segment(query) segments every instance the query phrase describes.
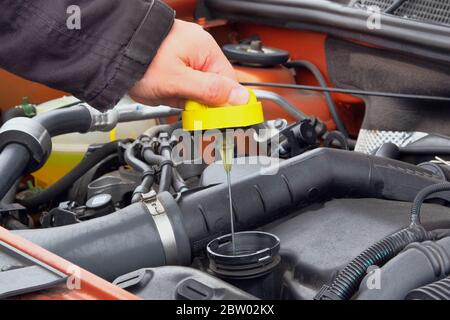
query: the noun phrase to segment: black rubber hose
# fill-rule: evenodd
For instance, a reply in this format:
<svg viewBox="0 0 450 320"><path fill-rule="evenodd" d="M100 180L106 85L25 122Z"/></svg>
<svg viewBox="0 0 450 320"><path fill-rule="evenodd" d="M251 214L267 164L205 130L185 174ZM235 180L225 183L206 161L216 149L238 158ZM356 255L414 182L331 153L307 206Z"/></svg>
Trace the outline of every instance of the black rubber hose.
<svg viewBox="0 0 450 320"><path fill-rule="evenodd" d="M413 202L411 209L411 222L414 226L415 224L420 225L420 218L421 208L424 201L430 196L436 193L446 191L450 191L450 182L443 182L433 185L431 185L425 188L418 193Z"/></svg>
<svg viewBox="0 0 450 320"><path fill-rule="evenodd" d="M177 123L169 124L165 124L152 127L145 132L144 135L151 139L154 138L158 137L159 134L164 133L168 133L170 137L175 129L181 128L181 122L175 122Z"/></svg>
<svg viewBox="0 0 450 320"><path fill-rule="evenodd" d="M233 206L236 219L236 230L247 230L257 228L282 216L288 215L294 209L334 197L362 197L385 198L404 201L412 201L417 192L428 185L435 184L438 180L426 170L398 161L345 151L329 149L318 149L282 162L272 176L259 173L233 180ZM22 231L18 233L33 242L87 269L108 279L140 268L165 265L161 252L161 239L146 205L142 203L138 203L110 215L78 224L57 228ZM178 263L189 265L191 257L191 251L195 253L204 252L205 244L215 237L229 232L229 205L227 197L228 191L227 185L223 183L196 191L184 192L175 200L169 192L159 193L158 198L168 217L175 235ZM167 242L167 233L163 234Z"/></svg>
<svg viewBox="0 0 450 320"><path fill-rule="evenodd" d="M406 295L405 300L450 300L450 277L445 278L427 285L413 290Z"/></svg>
<svg viewBox="0 0 450 320"><path fill-rule="evenodd" d="M36 121L44 127L52 137L59 135L76 132L84 133L88 131L92 124L92 119L90 111L84 106L79 105L55 110L34 117L33 120ZM26 155L23 147L19 147L15 144L7 150L10 150L5 152L6 148L2 152L0 159L0 172L1 176L0 189L0 198L1 200L15 182L25 171L26 165L24 168L22 163L29 162L31 156L28 151ZM41 203L42 197L38 194L33 201L26 203L37 205ZM51 192L57 193L61 192L55 188L51 188L49 193L43 194L52 196L44 200L52 199L55 195ZM11 152L14 149L18 151L12 156Z"/></svg>
<svg viewBox="0 0 450 320"><path fill-rule="evenodd" d="M137 145L138 144L134 143L126 147L125 154L125 162L135 170L141 173L144 173L148 171L153 171L151 167L146 163L142 161L136 157L136 151L135 149Z"/></svg>
<svg viewBox="0 0 450 320"><path fill-rule="evenodd" d="M165 265L165 255L156 226L150 214L142 203L137 203L109 215L81 223L56 228L21 231L14 231L14 233L27 239L87 270L107 280L112 281L118 276L146 267Z"/></svg>
<svg viewBox="0 0 450 320"><path fill-rule="evenodd" d="M401 147L399 149L401 154L408 155L440 155L449 155L450 153L450 149L449 147L441 146L413 146L409 145L411 146Z"/></svg>
<svg viewBox="0 0 450 320"><path fill-rule="evenodd" d="M169 190L172 183L172 174L173 164L171 158L171 150L170 146L166 146L162 148L161 153L165 160L161 168L161 173L159 189L159 193Z"/></svg>
<svg viewBox="0 0 450 320"><path fill-rule="evenodd" d="M0 153L0 201L3 199L13 185L26 169L29 163L30 155L28 150L24 145L18 144L13 143L6 146Z"/></svg>
<svg viewBox="0 0 450 320"><path fill-rule="evenodd" d="M118 152L119 145L120 141L115 141L106 144L85 157L76 167L60 180L48 188L34 196L21 201L21 204L29 209L33 209L52 200L66 191L80 178L102 160L109 156Z"/></svg>
<svg viewBox="0 0 450 320"><path fill-rule="evenodd" d="M138 201L142 200L142 195L149 193L154 183L154 175L152 174L148 174L142 178L141 184L135 189L133 193L131 202L134 203L138 202Z"/></svg>
<svg viewBox="0 0 450 320"><path fill-rule="evenodd" d="M172 185L173 189L177 192L184 192L189 190L189 189L186 183L183 178L175 167L172 170Z"/></svg>
<svg viewBox="0 0 450 320"><path fill-rule="evenodd" d="M26 115L25 110L21 107L17 107L6 110L2 114L2 119L1 124L5 123L9 120L13 118L20 117L26 117Z"/></svg>
<svg viewBox="0 0 450 320"><path fill-rule="evenodd" d="M348 300L358 291L360 284L367 274L368 268L374 265L380 267L382 266L394 257L408 245L414 242L422 242L433 238L432 234L428 232L421 227L412 227L398 231L371 246L350 262L337 276L330 287L324 287L315 298L318 300Z"/></svg>
<svg viewBox="0 0 450 320"><path fill-rule="evenodd" d="M161 171L159 187L159 193L169 190L172 183L172 172L173 164L171 160L171 148L169 144L161 148L161 155L157 155L150 149L144 150L143 155L146 162L153 165L154 164L160 166ZM169 137L172 135L173 131L181 127L181 122L175 122L177 123L156 126L151 128L145 132L145 136L150 139L156 138L162 133L167 133Z"/></svg>
<svg viewBox="0 0 450 320"><path fill-rule="evenodd" d="M376 151L375 155L380 157L384 157L392 159L399 159L401 153L399 147L393 143L387 142L389 143L385 143Z"/></svg>
<svg viewBox="0 0 450 320"><path fill-rule="evenodd" d="M140 185L134 190L132 198L132 204L140 200L142 195L149 192L154 182L154 176L155 172L148 164L142 161L136 157L136 149L137 143L133 143L126 148L125 155L125 162L138 172L140 172L142 176L142 180Z"/></svg>
<svg viewBox="0 0 450 320"><path fill-rule="evenodd" d="M294 60L286 63L285 66L289 68L297 68L301 67L305 68L311 72L317 80L321 87L325 88L328 86L326 81L324 77L318 68L312 63L308 61L300 60ZM345 137L348 138L348 132L337 110L336 106L332 97L329 92L323 92L326 99L329 111L335 123L338 130L339 131L344 134Z"/></svg>
<svg viewBox="0 0 450 320"><path fill-rule="evenodd" d="M67 107L40 114L33 118L33 119L41 124L49 133L52 137L65 134L78 132L83 133L88 132L92 124L92 119L91 114L87 107L78 104L77 106Z"/></svg>
<svg viewBox="0 0 450 320"><path fill-rule="evenodd" d="M387 199L412 202L417 193L425 187L443 181L428 171L416 166L398 161L354 152L332 149L317 149L284 161L273 167L273 171L265 169L266 174L256 172L249 176L235 178L232 182L234 212L236 220L235 229L241 231L257 228L277 218L287 214L294 208L298 209L314 203L326 201L331 198L370 198ZM183 212L183 223L191 240L191 246L196 253L203 250L206 244L217 236L230 230L229 217L228 189L225 183L216 184L195 192L184 192L172 205Z"/></svg>
<svg viewBox="0 0 450 320"><path fill-rule="evenodd" d="M161 175L159 189L159 193L169 190L170 186L172 182L172 173L173 163L170 159L165 157L170 157L171 149L167 147L168 148L163 148L162 152L165 156L155 154L150 148L145 148L143 152L143 156L145 160L148 164L160 166L161 170Z"/></svg>
<svg viewBox="0 0 450 320"><path fill-rule="evenodd" d="M163 156L155 154L152 149L146 148L143 152L143 156L145 160L148 164L155 165L159 165L165 161L165 159Z"/></svg>

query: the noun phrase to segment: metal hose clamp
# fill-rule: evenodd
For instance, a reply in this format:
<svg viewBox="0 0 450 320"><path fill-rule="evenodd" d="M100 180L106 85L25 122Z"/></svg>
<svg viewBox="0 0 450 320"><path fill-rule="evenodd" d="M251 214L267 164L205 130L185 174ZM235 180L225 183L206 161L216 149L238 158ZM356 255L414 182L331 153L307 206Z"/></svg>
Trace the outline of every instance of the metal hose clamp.
<svg viewBox="0 0 450 320"><path fill-rule="evenodd" d="M172 224L161 202L157 199L155 191L150 191L152 192L142 195L142 200L154 221L162 243L165 255L167 265L174 265L178 264L178 252L175 234L173 229Z"/></svg>

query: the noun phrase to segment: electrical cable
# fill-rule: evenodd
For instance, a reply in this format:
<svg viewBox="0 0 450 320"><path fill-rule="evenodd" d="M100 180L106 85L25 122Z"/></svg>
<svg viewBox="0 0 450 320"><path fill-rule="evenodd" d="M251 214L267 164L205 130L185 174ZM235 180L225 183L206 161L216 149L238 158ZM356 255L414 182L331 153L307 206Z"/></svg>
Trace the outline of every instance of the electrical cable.
<svg viewBox="0 0 450 320"><path fill-rule="evenodd" d="M356 95L367 96L373 96L394 98L403 99L419 100L436 101L441 101L450 102L450 97L424 95L408 94L395 93L385 92L371 91L348 89L338 88L322 87L305 85L291 84L272 83L266 82L241 82L241 84L245 86L260 87L271 87L275 88L296 89L311 91L325 92L340 93Z"/></svg>
<svg viewBox="0 0 450 320"><path fill-rule="evenodd" d="M359 256L352 260L338 275L334 280L331 286L324 286L314 299L321 300L346 300L351 298L357 291L361 282L366 275L368 268L372 265L382 266L388 261L394 257L409 244L415 242L420 242L436 238L437 233L428 232L421 226L420 215L421 207L424 201L430 196L435 193L445 191L450 191L450 182L443 182L425 187L415 196L411 209L411 223L409 227L389 236L378 242L362 252Z"/></svg>
<svg viewBox="0 0 450 320"><path fill-rule="evenodd" d="M317 300L349 300L358 290L362 281L367 274L369 267L374 265L381 267L403 250L405 247L414 242L421 242L433 239L433 234L425 230L420 225L403 229L377 242L365 250L355 258L343 269L338 274L330 286L323 286L315 298Z"/></svg>
<svg viewBox="0 0 450 320"><path fill-rule="evenodd" d="M308 61L300 60L294 60L286 63L285 66L288 68L305 68L311 72L319 83L321 87L325 88L327 87L327 83L324 77L318 68L312 63ZM336 125L338 131L339 131L347 138L349 137L348 132L343 121L342 120L337 110L336 106L330 93L325 91L324 92L324 96L325 96L329 111Z"/></svg>
<svg viewBox="0 0 450 320"><path fill-rule="evenodd" d="M411 225L420 225L421 222L420 219L421 208L423 203L427 198L433 194L440 192L446 191L450 191L450 182L444 182L432 185L431 185L423 189L418 193L413 202L411 209Z"/></svg>

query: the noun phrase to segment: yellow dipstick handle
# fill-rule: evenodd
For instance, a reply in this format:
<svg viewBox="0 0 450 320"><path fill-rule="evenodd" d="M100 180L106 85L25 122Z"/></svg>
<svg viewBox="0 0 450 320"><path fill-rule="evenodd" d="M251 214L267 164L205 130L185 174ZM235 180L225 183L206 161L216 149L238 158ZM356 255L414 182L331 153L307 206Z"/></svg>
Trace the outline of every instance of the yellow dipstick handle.
<svg viewBox="0 0 450 320"><path fill-rule="evenodd" d="M249 89L249 102L244 105L219 107L209 106L191 100L186 102L185 109L182 115L183 129L187 131L199 131L217 129L238 128L252 126L264 122L264 115L262 105L257 99L253 91Z"/></svg>

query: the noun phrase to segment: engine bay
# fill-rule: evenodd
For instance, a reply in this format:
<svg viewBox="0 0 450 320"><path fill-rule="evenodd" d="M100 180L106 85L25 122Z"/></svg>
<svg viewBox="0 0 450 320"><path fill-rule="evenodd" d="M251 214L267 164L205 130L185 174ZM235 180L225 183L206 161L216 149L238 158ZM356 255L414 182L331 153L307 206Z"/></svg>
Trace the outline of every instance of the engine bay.
<svg viewBox="0 0 450 320"><path fill-rule="evenodd" d="M230 226L226 174L217 149L204 153L186 152L199 147L192 141L198 141L202 150L209 149L201 144L211 136L183 131L180 122L152 126L136 139L124 139L102 144L92 144L83 158L71 171L53 185L41 191L33 190L33 180L24 179L14 185L12 201L5 197L2 207L2 225L16 234L144 299L405 299L428 284L439 281L448 274L447 237L450 221L444 193L436 198L436 204L425 204L423 221L410 212L411 204L422 190L443 184L445 192L447 171L446 165L428 161L418 165L393 159L394 143L383 144L375 155L352 151L342 134L327 131L318 119L307 118L291 124L282 119L267 121L256 131L233 130L236 157L231 172L232 206L234 213L237 252L230 254ZM56 133L60 122L49 119L85 113L91 127L110 129L112 125L106 121L92 122L100 113L81 103L42 113L28 120L55 125L48 130ZM171 108L148 107L149 116L139 108L127 106L109 111L120 114L115 119L134 119L179 113ZM364 264L380 273L376 289L366 286L377 273L368 269L356 276L345 270L368 254L375 254ZM411 279L396 279L396 272L406 267L404 260L414 253L421 262L408 268L416 268ZM326 293L340 276L348 293ZM2 128L1 135L7 139L11 124L25 118L13 118ZM257 91L257 96L270 97L271 91ZM259 148L250 148L249 139L257 140ZM390 244L382 244L391 237L397 237ZM140 110L133 118L130 110ZM210 164L204 159L211 155ZM239 141L245 141L241 149ZM251 155L251 149L259 154Z"/></svg>
<svg viewBox="0 0 450 320"><path fill-rule="evenodd" d="M0 234L14 239L0 243L0 283L12 283L4 288L0 285L0 298L50 296L67 278L67 267L79 268L102 279L104 285L122 289L131 296L151 300L450 300L450 196L450 132L448 125L448 91L443 84L449 80L450 68L446 62L419 51L410 56L386 46L358 41L308 29L292 30L279 23L260 23L261 16L271 20L263 7L251 17L243 17L236 1L210 0L207 29L221 43L239 78L262 104L265 119L260 123L229 128L185 130L186 110L163 106L145 106L126 97L112 110L101 112L69 95L37 104L26 101L4 112L0 130ZM222 143L231 136L232 167L228 182ZM70 263L61 267L52 266L53 256L42 262L48 252ZM26 279L31 268L40 274L31 281L10 281L18 276ZM33 256L31 249L25 250L29 243L46 250ZM361 8L366 1L351 1L351 8ZM326 1L328 10L337 10L336 1ZM19 238L28 241L15 249L13 243ZM293 12L283 12L287 19L295 19ZM305 40L301 46L290 39Z"/></svg>

